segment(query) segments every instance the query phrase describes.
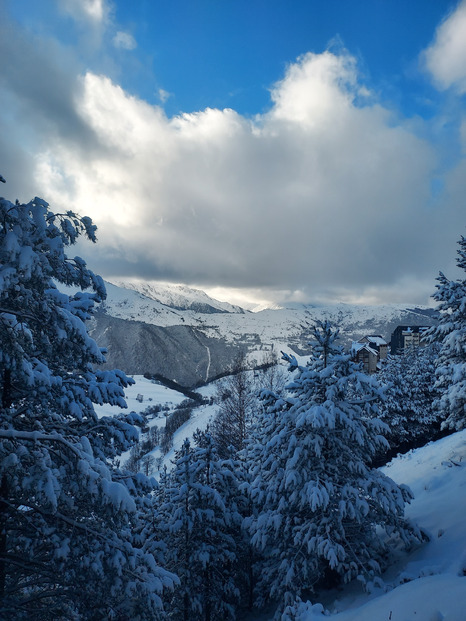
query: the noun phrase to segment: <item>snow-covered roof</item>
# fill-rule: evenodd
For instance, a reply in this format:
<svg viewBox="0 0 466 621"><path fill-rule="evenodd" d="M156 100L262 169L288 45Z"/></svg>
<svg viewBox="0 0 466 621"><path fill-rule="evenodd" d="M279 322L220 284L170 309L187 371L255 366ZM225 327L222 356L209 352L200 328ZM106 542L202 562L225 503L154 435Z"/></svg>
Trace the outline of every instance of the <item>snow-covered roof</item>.
<svg viewBox="0 0 466 621"><path fill-rule="evenodd" d="M366 350L375 356L377 356L378 352L372 348L366 343L354 342L352 342L351 351L352 355L356 355L360 351L364 349Z"/></svg>
<svg viewBox="0 0 466 621"><path fill-rule="evenodd" d="M359 342L369 342L374 343L378 346L388 345L387 341L380 335L366 335L359 340Z"/></svg>
<svg viewBox="0 0 466 621"><path fill-rule="evenodd" d="M382 337L379 335L372 335L367 337L369 338L370 342L374 342L377 346L386 345L388 344L386 340Z"/></svg>

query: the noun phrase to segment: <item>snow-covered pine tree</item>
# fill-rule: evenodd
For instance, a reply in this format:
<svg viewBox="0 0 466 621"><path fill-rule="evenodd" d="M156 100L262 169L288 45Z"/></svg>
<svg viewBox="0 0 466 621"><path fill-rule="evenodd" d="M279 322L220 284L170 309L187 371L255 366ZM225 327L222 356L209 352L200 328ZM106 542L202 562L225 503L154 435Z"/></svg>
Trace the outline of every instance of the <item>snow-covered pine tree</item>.
<svg viewBox="0 0 466 621"><path fill-rule="evenodd" d="M432 407L439 394L438 390L434 385L435 365L439 350L438 344L434 343L424 347L410 348L397 355L388 358L377 375L378 382L384 390L384 398L379 407L380 411L378 417L389 426L389 431L385 434L391 445L391 455L422 445L438 437L441 421L441 416L437 408Z"/></svg>
<svg viewBox="0 0 466 621"><path fill-rule="evenodd" d="M70 258L64 251L83 235L95 242L95 228L90 219L73 213L53 214L45 201L37 198L27 204L15 204L0 198L0 611L1 618L28 619L95 619L112 618L153 619L160 611L163 586L171 584L172 578L144 548L143 542L134 540L133 528L140 518L139 507L148 501L149 485L144 476L132 477L112 469L111 460L137 438L136 429L124 421L97 417L93 403L109 403L125 407L123 388L130 382L122 372L96 370L93 366L104 361L103 352L89 336L84 323L91 315L94 305L106 296L103 281L89 270L81 257ZM82 290L70 296L58 291L56 282Z"/></svg>
<svg viewBox="0 0 466 621"><path fill-rule="evenodd" d="M437 340L441 345L440 353L437 362L436 374L437 378L436 387L440 390L441 395L436 404L445 420L444 427L452 429L460 430L466 427L466 279L448 280L444 274L440 272L436 292L433 296L438 303L440 318L438 325L430 331L430 339ZM459 268L466 271L466 237L460 236L457 263Z"/></svg>
<svg viewBox="0 0 466 621"><path fill-rule="evenodd" d="M252 502L248 491L251 480L250 466L252 461L249 452L249 438L246 446L239 454L237 459L233 461L232 466L239 484L236 493L236 503L239 513L242 517L241 528L235 531L235 536L237 551L237 568L236 579L240 593L240 607L244 610L252 611L255 603L255 591L258 578L257 572L260 568L259 559L260 555L257 549L252 545L247 526L252 516L257 509Z"/></svg>
<svg viewBox="0 0 466 621"><path fill-rule="evenodd" d="M239 527L241 520L234 503L235 476L228 464L218 459L210 433L196 433L194 447L186 440L176 455L175 466L170 477L171 488L165 493L166 503L160 510L166 515L170 515L168 542L168 567L178 575L181 584L175 590L171 603L167 607L170 619L189 621L193 619L207 621L235 619L235 604L240 596L235 582L236 562L236 547L234 533Z"/></svg>
<svg viewBox="0 0 466 621"><path fill-rule="evenodd" d="M296 598L328 583L331 578L348 581L358 576L365 583L378 574L388 550L396 540L408 545L419 539L420 534L403 519L404 508L411 495L407 489L398 486L389 478L368 466L371 456L386 442L382 434L386 426L375 418L379 391L375 378L365 374L334 344L339 332L333 333L330 325L326 321L315 328L314 358L306 368L298 366L294 357L285 356L298 375L288 387L291 395L276 399L268 392L269 409L256 429L256 445L250 494L258 510L248 523L253 543L264 555L258 604L262 604L269 599L280 601L279 611L292 604Z"/></svg>

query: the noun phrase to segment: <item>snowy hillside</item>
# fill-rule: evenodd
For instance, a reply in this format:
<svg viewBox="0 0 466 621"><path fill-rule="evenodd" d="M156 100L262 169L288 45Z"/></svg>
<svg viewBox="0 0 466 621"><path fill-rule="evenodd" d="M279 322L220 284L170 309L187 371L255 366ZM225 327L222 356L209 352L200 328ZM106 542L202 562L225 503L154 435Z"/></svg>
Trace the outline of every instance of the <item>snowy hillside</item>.
<svg viewBox="0 0 466 621"><path fill-rule="evenodd" d="M127 411L142 412L149 406L158 404L163 405L177 405L183 401L186 397L181 393L170 389L162 385L149 380L141 376L134 376L135 383L125 389L125 400L128 407ZM107 404L101 405L94 405L96 413L100 417L106 415L112 416L122 411L119 407Z"/></svg>
<svg viewBox="0 0 466 621"><path fill-rule="evenodd" d="M135 383L125 389L125 399L127 403L129 412L143 413L148 407L159 404L168 408L167 414L187 398L181 393L173 390L140 376L134 376ZM183 441L187 438L191 438L197 429L204 430L217 413L217 404L208 405L204 404L194 409L192 417L176 431L173 437L173 446L164 456L158 447L149 453L159 465L149 473L158 479L160 469L164 466L171 470L172 460L176 451L181 448ZM120 408L106 404L101 406L97 405L95 407L98 416L112 416L121 412ZM148 423L149 428L156 427L163 429L166 423L166 413L162 411L158 416L150 419ZM206 386L201 387L197 392L207 399L215 395L216 391L216 383L214 382ZM129 456L129 452L122 456L122 464Z"/></svg>
<svg viewBox="0 0 466 621"><path fill-rule="evenodd" d="M118 286L107 283L107 298L104 307L108 314L121 319L134 320L165 327L182 324L202 329L205 334L212 337L222 337L231 342L240 340L253 342L259 340L262 344L269 345L276 343L278 348L294 340L309 329L315 320L325 318L339 327L342 335L355 338L368 333L381 332L383 337L389 340L393 325L403 322L421 325L430 321L431 309L423 308L408 308L404 305L359 306L341 303L333 305L289 304L285 307L273 309L266 309L253 313L225 303L215 301L203 292L186 287L165 285L159 288L148 284L126 284ZM200 307L206 304L216 308L217 312L207 314L193 311L192 307Z"/></svg>
<svg viewBox="0 0 466 621"><path fill-rule="evenodd" d="M324 603L331 613L330 617L323 616L315 605L313 612L302 612L295 621L315 621L329 618L340 621L465 621L466 616L466 495L466 430L396 458L382 470L398 483L407 484L416 496L406 511L407 516L429 533L431 540L419 549L401 558L384 576L385 588L376 590L370 595L362 594L355 584L338 593L336 601Z"/></svg>
<svg viewBox="0 0 466 621"><path fill-rule="evenodd" d="M175 309L182 310L191 310L195 312L202 313L224 312L231 313L241 313L245 312L242 308L228 303L219 301L214 299L201 290L188 287L189 286L157 282L131 281L126 282L120 281L116 281L112 284L123 289L134 291L141 294L145 297Z"/></svg>
<svg viewBox="0 0 466 621"><path fill-rule="evenodd" d="M338 621L465 621L466 617L466 502L466 434L465 430L396 458L382 470L399 484L407 484L414 493L414 499L405 514L429 534L430 541L411 553L401 555L383 577L383 586L374 588L371 594L364 593L358 583L353 583L342 589L322 594L320 603L303 604L295 621L315 621L327 619ZM137 376L136 384L127 390L129 408L141 412L152 402L178 404L184 396ZM216 405L204 405L194 410L193 417L175 432L172 449L157 463L170 467L175 450L180 448L185 438L190 438L197 428L204 429L216 412ZM268 621L271 616L263 613L252 613L247 621ZM215 393L215 384L201 388L199 392L207 398ZM148 423L152 425L164 426L165 418L161 416ZM99 413L115 414L116 408L100 408ZM137 393L144 396L142 404L136 400ZM155 459L161 455L158 448L152 452Z"/></svg>
<svg viewBox="0 0 466 621"><path fill-rule="evenodd" d="M181 324L188 322L189 325L194 325L199 322L198 315L195 311L177 308L177 305L171 306L128 286L122 287L106 282L107 298L102 305L102 309L111 316L127 320L134 320L166 327Z"/></svg>
<svg viewBox="0 0 466 621"><path fill-rule="evenodd" d="M107 298L92 327L92 335L100 345L108 349L108 368L118 367L131 374L159 373L188 386L214 378L226 370L237 356L239 349L247 350L250 360L254 359L260 364L268 351L291 351L295 353L306 352L311 329L316 320L327 319L340 328L341 344L348 347L351 341L368 334L379 334L389 340L394 329L400 324L423 325L432 323L432 309L422 308L411 309L401 305L388 305L366 307L346 304L322 305L291 304L284 308L263 310L253 313L213 300L200 291L179 286L175 288L139 284L127 289L107 283Z"/></svg>

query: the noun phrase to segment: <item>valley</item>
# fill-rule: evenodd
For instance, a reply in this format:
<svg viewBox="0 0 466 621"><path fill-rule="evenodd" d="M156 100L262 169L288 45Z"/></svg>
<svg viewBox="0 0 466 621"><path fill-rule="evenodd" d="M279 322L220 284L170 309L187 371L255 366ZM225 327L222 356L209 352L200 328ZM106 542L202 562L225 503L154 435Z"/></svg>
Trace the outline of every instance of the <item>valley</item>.
<svg viewBox="0 0 466 621"><path fill-rule="evenodd" d="M240 351L246 352L251 366L260 365L271 351L279 355L281 350L302 356L309 353L308 340L315 320L327 319L340 330L341 344L346 347L366 334L380 334L388 341L397 325L429 325L433 323L434 310L427 307L412 307L402 305L360 306L341 303L332 305L288 304L281 308L267 309L253 312L215 300L199 290L181 286L158 284L157 288L146 284L125 284L120 282L118 286L106 282L107 298L89 325L91 336L108 351L105 368L120 368L128 374L160 374L185 386L192 387L209 381L228 371Z"/></svg>

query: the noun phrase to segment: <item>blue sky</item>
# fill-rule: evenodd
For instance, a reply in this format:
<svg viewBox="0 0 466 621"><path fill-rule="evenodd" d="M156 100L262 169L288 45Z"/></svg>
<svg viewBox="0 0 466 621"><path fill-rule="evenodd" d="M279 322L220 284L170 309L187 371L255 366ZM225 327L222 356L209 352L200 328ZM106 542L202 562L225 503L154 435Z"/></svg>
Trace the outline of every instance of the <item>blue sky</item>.
<svg viewBox="0 0 466 621"><path fill-rule="evenodd" d="M271 104L267 89L282 75L287 64L308 51L320 53L330 45L343 45L358 58L369 81L409 113L432 114L427 101L429 90L424 79L414 76L419 52L431 38L436 27L452 3L435 0L414 1L392 0L361 0L350 2L344 0L308 1L255 1L242 0L238 2L143 2L135 9L124 2L117 5L116 14L129 24L135 24L131 29L141 46L142 53L147 55L149 65L161 87L173 94L173 101L167 100L166 107L169 114L211 107L231 107L243 114L253 115L264 111ZM127 85L150 99L154 92L140 83Z"/></svg>
<svg viewBox="0 0 466 621"><path fill-rule="evenodd" d="M366 80L389 101L407 114L433 115L432 100L437 97L428 80L418 70L418 55L431 39L440 21L455 8L457 2L445 0L310 0L225 0L123 1L107 3L114 31L123 31L133 39L135 47L120 54L113 48L114 72L124 88L151 103L160 103L159 89L171 94L163 105L169 115L200 110L208 107L233 108L241 114L256 115L270 107L269 87L281 77L287 65L306 52L320 53L329 47L345 47L358 58ZM52 0L8 0L7 6L12 16L29 28L57 38L67 46L78 46L83 27ZM100 48L82 55L82 61L105 67Z"/></svg>
<svg viewBox="0 0 466 621"><path fill-rule="evenodd" d="M0 53L7 62L0 72L0 165L8 183L2 189L8 198L42 196L58 209L66 206L90 215L99 226L100 242L96 248L80 248L91 266L105 277L165 280L197 285L229 299L426 303L434 289L436 272L454 270L455 242L464 231L466 45L466 4L444 0L388 0L228 1L0 0Z"/></svg>

